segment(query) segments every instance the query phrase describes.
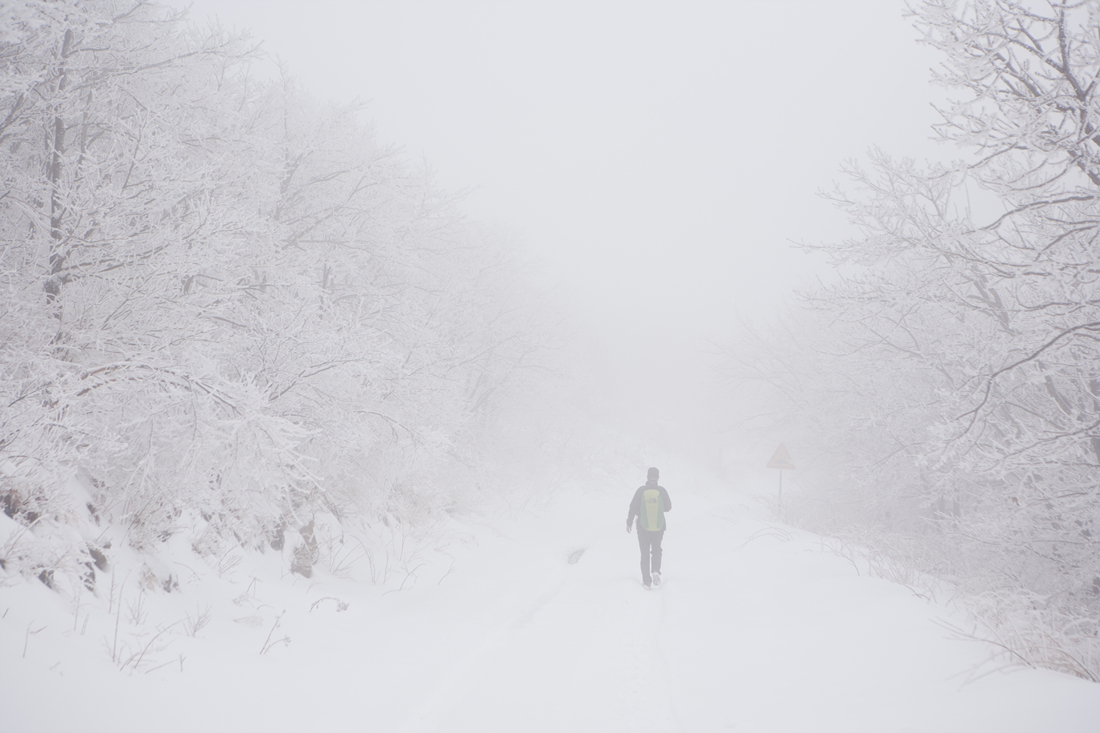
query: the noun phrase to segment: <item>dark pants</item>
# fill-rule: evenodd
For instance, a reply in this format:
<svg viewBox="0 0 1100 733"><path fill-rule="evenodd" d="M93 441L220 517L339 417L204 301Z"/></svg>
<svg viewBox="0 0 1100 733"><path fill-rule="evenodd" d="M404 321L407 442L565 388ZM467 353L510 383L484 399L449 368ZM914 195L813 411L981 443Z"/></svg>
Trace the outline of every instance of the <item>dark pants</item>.
<svg viewBox="0 0 1100 733"><path fill-rule="evenodd" d="M641 570L643 582L647 587L652 584L651 572L660 572L662 556L662 550L661 546L664 530L648 531L639 527L637 531L641 555Z"/></svg>

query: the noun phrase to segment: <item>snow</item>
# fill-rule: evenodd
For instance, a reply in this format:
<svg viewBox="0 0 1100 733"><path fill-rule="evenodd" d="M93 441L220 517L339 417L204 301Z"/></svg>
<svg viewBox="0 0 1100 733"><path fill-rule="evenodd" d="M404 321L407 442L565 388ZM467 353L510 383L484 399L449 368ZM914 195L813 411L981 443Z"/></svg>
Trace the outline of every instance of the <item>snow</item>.
<svg viewBox="0 0 1100 733"><path fill-rule="evenodd" d="M667 476L674 507L665 537L664 586L645 592L639 580L636 536L622 529L633 485L620 491L572 492L538 506L466 515L441 528L415 559L423 565L398 593L403 571L380 586L320 573L309 579L284 574L290 558L271 552L249 555L222 576L195 557L181 560L180 592L149 591L141 595L145 618L134 620L138 584L128 578L121 611L107 614L107 590L70 599L34 581L0 587L0 705L5 732L25 731L366 730L388 731L611 731L898 732L1096 733L1100 728L1100 686L1045 670L1001 670L988 663L990 648L957 640L941 624L968 625L961 612L900 585L869 576L813 535L778 525L742 493L679 490ZM141 659L120 672L111 659L111 646L131 658L172 622ZM190 637L183 622L208 608L210 623Z"/></svg>

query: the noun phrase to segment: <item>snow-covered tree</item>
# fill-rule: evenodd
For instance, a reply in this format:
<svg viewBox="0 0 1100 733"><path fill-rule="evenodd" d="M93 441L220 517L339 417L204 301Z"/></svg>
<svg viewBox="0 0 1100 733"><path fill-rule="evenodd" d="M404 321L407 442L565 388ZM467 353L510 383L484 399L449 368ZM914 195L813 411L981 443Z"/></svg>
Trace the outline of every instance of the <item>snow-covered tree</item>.
<svg viewBox="0 0 1100 733"><path fill-rule="evenodd" d="M991 592L1027 591L1022 608L1044 622L1074 629L1069 647L1050 653L1030 650L1031 657L1093 678L1100 676L1095 664L1095 622L1100 605L1100 344L1100 95L1100 11L1095 3L940 2L923 3L912 13L925 42L945 53L937 79L956 95L936 131L968 157L953 165L924 168L874 152L870 172L853 165L848 170L857 190L830 194L861 233L851 240L819 248L852 275L805 298L819 335L799 358L772 347L757 373L774 379L775 363L796 363L779 386L782 394L793 394L819 430L829 423L838 440L827 448L857 470L846 474L847 487L859 494L860 518L887 530L917 532L924 547L946 548L925 566Z"/></svg>
<svg viewBox="0 0 1100 733"><path fill-rule="evenodd" d="M477 480L477 459L493 407L541 348L532 308L513 282L516 272L493 237L467 222L425 170L410 165L396 149L379 146L355 108L318 104L287 79L258 84L248 75L252 52L246 41L217 30L191 30L172 12L135 0L67 0L15 5L13 25L0 40L0 284L1 491L6 512L40 528L82 512L122 528L129 544L143 549L185 530L198 537L196 549L213 553L227 543L259 547L284 529L307 526L315 512L385 514L407 519L448 506ZM77 473L91 490L90 502L59 491Z"/></svg>

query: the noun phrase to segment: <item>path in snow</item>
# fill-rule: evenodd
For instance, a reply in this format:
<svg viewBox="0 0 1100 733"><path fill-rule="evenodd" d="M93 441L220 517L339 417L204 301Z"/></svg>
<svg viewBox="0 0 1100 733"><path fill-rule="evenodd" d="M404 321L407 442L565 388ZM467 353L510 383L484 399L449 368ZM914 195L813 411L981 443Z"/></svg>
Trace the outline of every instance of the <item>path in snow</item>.
<svg viewBox="0 0 1100 733"><path fill-rule="evenodd" d="M627 500L574 500L541 519L558 526L600 517L576 566L565 562L573 547L566 531L554 549L554 532L538 539L555 550L542 562L526 557L530 573L545 580L531 603L524 607L475 654L456 663L448 683L434 692L427 707L409 721L406 731L771 731L905 732L1046 731L1094 733L1100 729L1100 686L1050 672L1030 670L995 674L968 683L987 652L978 645L951 640L934 619L964 620L898 584L858 575L852 563L823 549L817 538L769 524L744 506L682 493L675 496L665 543L665 585L650 593L640 586L635 537L621 530Z"/></svg>
<svg viewBox="0 0 1100 733"><path fill-rule="evenodd" d="M0 599L0 720L5 731L323 731L637 733L645 731L839 733L1097 733L1100 729L1100 686L1048 671L997 672L969 681L989 653L981 645L951 640L936 618L964 624L964 618L895 584L858 574L850 562L823 549L818 537L771 525L737 495L693 495L672 485L663 588L647 592L640 585L636 536L623 530L631 486L618 495L562 496L550 507L508 518L466 518L447 548L459 561L438 586L426 570L416 587L402 592L326 577L283 576L278 555L253 556L248 571L223 580L195 564L181 580L182 592L147 596L149 618L142 626L121 624L121 637L144 643L159 628L202 606L211 608L212 623L196 636L173 636L149 674L119 674L104 653L120 614L92 613L76 631L71 602L33 583L4 588ZM275 618L285 610L275 637L286 632L294 642L258 655ZM333 595L351 603L343 613L331 601L311 610L316 600ZM51 627L25 645L23 628Z"/></svg>

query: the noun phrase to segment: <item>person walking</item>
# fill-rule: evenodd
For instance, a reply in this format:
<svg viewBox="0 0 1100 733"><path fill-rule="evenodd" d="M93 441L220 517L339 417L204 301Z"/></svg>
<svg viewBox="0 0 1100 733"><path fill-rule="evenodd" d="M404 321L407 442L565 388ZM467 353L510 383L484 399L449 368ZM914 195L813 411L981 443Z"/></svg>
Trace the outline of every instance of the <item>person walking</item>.
<svg viewBox="0 0 1100 733"><path fill-rule="evenodd" d="M646 484L638 488L630 504L626 527L627 533L631 531L637 516L638 538L641 555L641 571L643 584L647 589L661 584L662 539L666 525L664 514L671 510L671 502L666 489L658 485L659 473L658 468L652 467L648 469Z"/></svg>

